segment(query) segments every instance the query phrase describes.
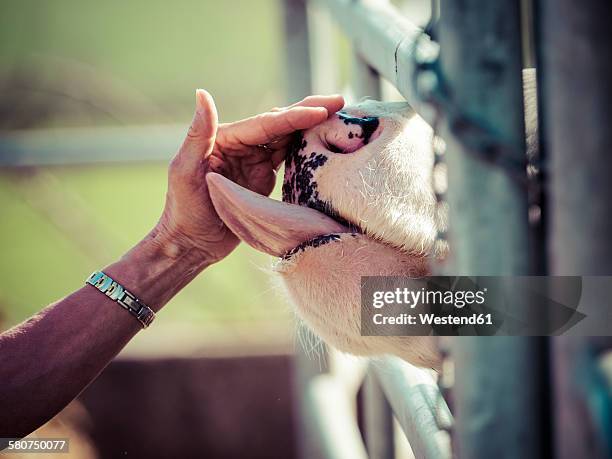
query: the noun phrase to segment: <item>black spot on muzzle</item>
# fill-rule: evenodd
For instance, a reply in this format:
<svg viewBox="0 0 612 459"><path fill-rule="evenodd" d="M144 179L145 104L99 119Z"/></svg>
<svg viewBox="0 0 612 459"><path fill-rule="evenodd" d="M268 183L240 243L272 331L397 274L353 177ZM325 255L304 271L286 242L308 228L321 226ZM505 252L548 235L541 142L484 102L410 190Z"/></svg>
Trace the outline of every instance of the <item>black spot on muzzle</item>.
<svg viewBox="0 0 612 459"><path fill-rule="evenodd" d="M339 118L347 125L351 124L360 126L362 129L362 135L356 137L363 139L364 145L368 144L373 133L375 132L379 125L379 117L354 117L342 112L338 112ZM352 133L350 133L348 138L352 138Z"/></svg>
<svg viewBox="0 0 612 459"><path fill-rule="evenodd" d="M325 154L314 152L307 153L308 142L303 139L302 133L298 133L295 138L285 161L285 172L284 181L282 189L282 201L308 207L319 211L327 215L331 218L344 225L350 227L354 227L350 223L338 215L331 205L319 198L318 185L314 177L314 172L320 167L324 166L328 159Z"/></svg>

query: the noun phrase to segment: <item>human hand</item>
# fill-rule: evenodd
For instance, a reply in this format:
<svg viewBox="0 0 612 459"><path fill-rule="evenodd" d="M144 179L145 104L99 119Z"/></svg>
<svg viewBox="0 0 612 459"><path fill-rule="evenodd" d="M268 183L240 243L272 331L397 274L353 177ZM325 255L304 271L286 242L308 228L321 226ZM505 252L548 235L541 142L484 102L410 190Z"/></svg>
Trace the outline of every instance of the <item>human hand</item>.
<svg viewBox="0 0 612 459"><path fill-rule="evenodd" d="M218 217L211 201L205 177L208 172L216 172L248 189L264 195L269 195L274 186L277 170L284 159L295 131L310 128L326 120L329 116L342 108L345 102L341 96L310 96L289 107L272 109L268 112L234 123L218 124L218 116L214 102L209 93L199 89L196 93L196 111L185 141L170 164L166 204L161 218L153 233L154 238L164 246L170 256L177 256L186 251L194 251L201 255L203 262L212 263L226 257L240 242Z"/></svg>

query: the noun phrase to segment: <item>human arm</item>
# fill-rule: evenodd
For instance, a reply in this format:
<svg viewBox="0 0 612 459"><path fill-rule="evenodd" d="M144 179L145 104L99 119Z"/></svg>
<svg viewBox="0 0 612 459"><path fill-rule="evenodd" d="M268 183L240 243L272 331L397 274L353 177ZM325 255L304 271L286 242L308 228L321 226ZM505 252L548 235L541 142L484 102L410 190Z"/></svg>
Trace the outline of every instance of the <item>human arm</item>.
<svg viewBox="0 0 612 459"><path fill-rule="evenodd" d="M162 216L153 230L121 259L102 270L157 312L181 289L206 267L224 258L238 244L238 240L223 224L216 214L209 197L205 177L208 171L218 172L248 188L263 194L269 194L273 188L276 170L282 161L293 132L317 124L342 107L343 101L338 97L310 97L290 108L275 110L240 122L218 125L214 102L208 93L199 90L196 95L196 112L185 141L169 167L166 203ZM0 438L25 436L52 417L83 390L140 329L139 322L112 300L91 286L87 285L63 299L51 304L29 320L0 335Z"/></svg>

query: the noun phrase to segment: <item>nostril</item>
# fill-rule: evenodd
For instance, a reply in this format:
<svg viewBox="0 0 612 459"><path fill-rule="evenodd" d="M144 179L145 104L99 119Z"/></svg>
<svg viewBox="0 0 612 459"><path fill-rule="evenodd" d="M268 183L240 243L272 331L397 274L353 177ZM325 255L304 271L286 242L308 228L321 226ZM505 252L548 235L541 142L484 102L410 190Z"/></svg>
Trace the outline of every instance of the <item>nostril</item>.
<svg viewBox="0 0 612 459"><path fill-rule="evenodd" d="M363 144L368 144L372 135L376 130L379 126L380 122L378 117L371 116L361 117L355 117L347 114L343 112L338 112L338 117L347 125L357 125L361 127L362 131L361 139L363 140Z"/></svg>
<svg viewBox="0 0 612 459"><path fill-rule="evenodd" d="M337 117L318 131L321 143L330 153L339 154L346 154L353 153L358 151L379 135L381 131L379 118L374 116L358 116L350 115L345 112L338 112Z"/></svg>
<svg viewBox="0 0 612 459"><path fill-rule="evenodd" d="M363 140L358 136L350 136L350 133L334 131L332 132L327 132L323 137L322 135L321 140L326 149L330 152L338 154L347 154L355 152L364 146Z"/></svg>
<svg viewBox="0 0 612 459"><path fill-rule="evenodd" d="M337 144L331 143L326 141L326 148L330 151L334 153L345 153L345 150L336 145Z"/></svg>

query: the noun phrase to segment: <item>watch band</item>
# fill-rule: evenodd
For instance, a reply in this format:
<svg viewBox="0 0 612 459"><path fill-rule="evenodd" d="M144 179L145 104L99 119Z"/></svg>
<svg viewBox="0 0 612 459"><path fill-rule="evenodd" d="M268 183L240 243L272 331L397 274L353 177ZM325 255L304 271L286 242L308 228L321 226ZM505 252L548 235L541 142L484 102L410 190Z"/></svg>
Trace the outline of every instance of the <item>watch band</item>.
<svg viewBox="0 0 612 459"><path fill-rule="evenodd" d="M147 328L155 318L155 314L153 310L146 305L134 295L128 291L120 284L101 271L94 271L85 283L91 285L111 299L115 301L122 307L132 314L141 324L143 328Z"/></svg>

